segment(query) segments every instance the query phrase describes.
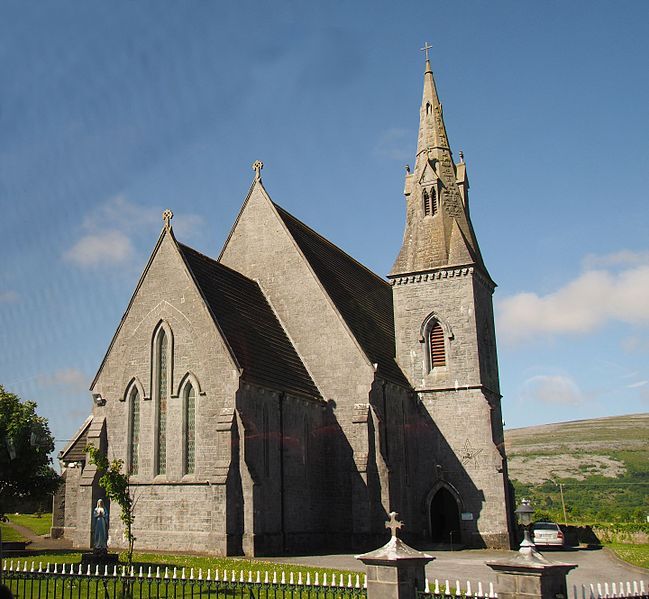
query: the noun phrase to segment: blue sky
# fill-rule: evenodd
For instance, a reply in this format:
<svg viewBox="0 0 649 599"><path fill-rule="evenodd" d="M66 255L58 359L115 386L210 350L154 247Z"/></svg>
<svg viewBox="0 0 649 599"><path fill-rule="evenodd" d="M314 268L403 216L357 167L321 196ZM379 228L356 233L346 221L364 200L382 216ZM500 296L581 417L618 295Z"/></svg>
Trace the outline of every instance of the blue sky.
<svg viewBox="0 0 649 599"><path fill-rule="evenodd" d="M464 150L470 179L472 218L486 263L499 286L495 294L504 418L508 427L649 410L649 240L647 235L649 190L649 51L647 2L440 2L207 2L91 1L43 3L4 0L0 6L0 225L3 250L0 265L0 383L23 398L36 400L60 443L69 438L90 410L89 386L162 226L161 211L170 206L178 239L216 257L252 180L251 162L264 160L263 180L273 199L378 273L388 273L400 245L404 223L403 165L413 164L422 84L424 40L432 43L431 57L453 151Z"/></svg>

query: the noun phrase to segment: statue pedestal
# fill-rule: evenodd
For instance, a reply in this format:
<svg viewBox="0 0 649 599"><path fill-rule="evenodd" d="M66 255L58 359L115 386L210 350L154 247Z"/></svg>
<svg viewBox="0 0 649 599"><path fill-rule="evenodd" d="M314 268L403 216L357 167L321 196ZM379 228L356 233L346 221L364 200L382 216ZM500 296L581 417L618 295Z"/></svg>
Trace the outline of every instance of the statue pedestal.
<svg viewBox="0 0 649 599"><path fill-rule="evenodd" d="M103 570L107 564L109 567L109 571L111 574L113 569L119 562L119 555L116 553L109 553L106 549L101 550L94 550L90 552L83 552L81 558L81 565L84 570L90 565L92 573L98 565L100 568L100 574L103 574Z"/></svg>
<svg viewBox="0 0 649 599"><path fill-rule="evenodd" d="M423 591L425 587L425 565L434 559L433 557L418 551L407 545L394 535L387 544L377 550L355 557L367 565L367 583L368 599L415 599L417 591Z"/></svg>
<svg viewBox="0 0 649 599"><path fill-rule="evenodd" d="M533 544L526 545L524 540L518 555L514 558L507 560L486 563L497 575L497 590L499 599L568 599L566 577L568 572L578 566L574 564L548 561L541 553L537 552Z"/></svg>

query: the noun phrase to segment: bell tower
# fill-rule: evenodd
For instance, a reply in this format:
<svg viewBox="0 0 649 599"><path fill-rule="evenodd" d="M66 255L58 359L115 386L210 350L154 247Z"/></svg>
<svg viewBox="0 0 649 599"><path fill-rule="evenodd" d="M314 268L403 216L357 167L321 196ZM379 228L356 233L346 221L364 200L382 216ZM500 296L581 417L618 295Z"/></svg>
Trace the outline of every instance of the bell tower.
<svg viewBox="0 0 649 599"><path fill-rule="evenodd" d="M426 56L416 156L413 170L407 169L405 180L406 220L403 242L389 277L392 283L397 360L426 410L437 439L429 449L435 456L436 478L426 499L429 511L439 511L439 493L444 492L455 500L461 516L457 526L463 545L509 547L508 481L504 446L492 297L495 285L484 264L469 215L469 183L462 153L458 165L453 159L430 61ZM451 523L439 524L439 515L431 514L429 531L434 538L435 531L452 529Z"/></svg>

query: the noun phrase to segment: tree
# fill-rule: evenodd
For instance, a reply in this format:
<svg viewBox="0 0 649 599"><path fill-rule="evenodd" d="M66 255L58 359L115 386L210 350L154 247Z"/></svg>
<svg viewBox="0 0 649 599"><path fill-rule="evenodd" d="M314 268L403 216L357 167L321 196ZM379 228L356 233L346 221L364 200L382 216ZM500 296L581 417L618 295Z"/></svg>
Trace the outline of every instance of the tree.
<svg viewBox="0 0 649 599"><path fill-rule="evenodd" d="M99 484L105 491L108 498L118 504L121 509L120 518L125 526L125 534L128 544L127 563L129 571L132 564L133 549L136 538L133 533L134 512L135 502L130 490L130 478L128 473L122 471L124 460L116 459L110 462L105 454L97 448L89 445L86 449L90 463L95 465L100 476Z"/></svg>
<svg viewBox="0 0 649 599"><path fill-rule="evenodd" d="M55 492L62 480L52 467L52 460L49 454L54 450L54 440L49 429L47 420L36 413L37 403L29 401L22 402L18 396L8 392L0 384L0 517L4 516L5 511L8 507L9 502L26 499L41 500Z"/></svg>

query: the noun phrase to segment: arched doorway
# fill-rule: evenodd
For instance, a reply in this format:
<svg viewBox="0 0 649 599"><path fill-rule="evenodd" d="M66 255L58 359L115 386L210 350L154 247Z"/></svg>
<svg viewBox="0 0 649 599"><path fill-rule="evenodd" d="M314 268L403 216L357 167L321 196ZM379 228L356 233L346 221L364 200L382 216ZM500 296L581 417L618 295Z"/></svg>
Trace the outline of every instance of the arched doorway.
<svg viewBox="0 0 649 599"><path fill-rule="evenodd" d="M429 512L431 540L436 543L441 543L453 545L460 544L461 540L460 533L460 518L458 504L456 499L452 493L445 487L441 487L431 499Z"/></svg>

